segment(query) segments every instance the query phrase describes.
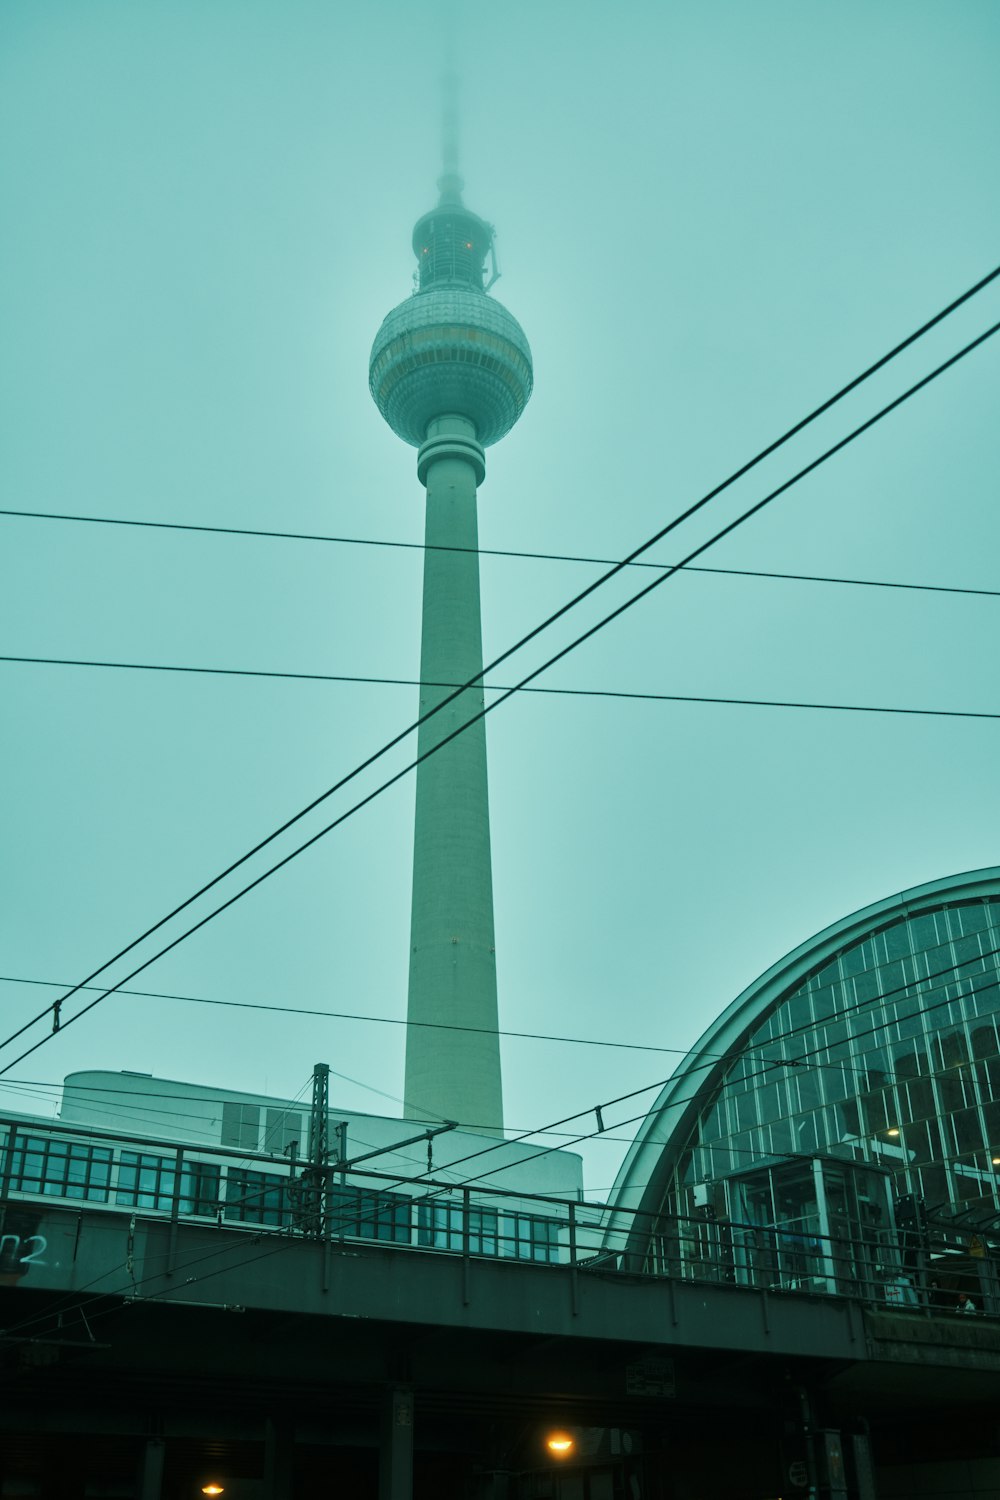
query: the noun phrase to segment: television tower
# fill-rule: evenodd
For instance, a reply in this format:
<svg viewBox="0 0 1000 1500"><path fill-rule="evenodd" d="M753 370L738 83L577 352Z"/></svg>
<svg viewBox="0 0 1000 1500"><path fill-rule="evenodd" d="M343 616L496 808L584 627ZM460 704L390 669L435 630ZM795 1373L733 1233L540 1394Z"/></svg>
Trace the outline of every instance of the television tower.
<svg viewBox="0 0 1000 1500"><path fill-rule="evenodd" d="M417 221L412 242L418 265L413 294L388 314L375 337L370 360L370 391L383 417L398 436L417 449L417 474L427 493L422 617L420 715L442 702L452 688L480 675L483 667L478 556L477 489L485 477L485 449L512 429L531 394L533 377L530 347L518 322L488 291L497 277L492 226L464 207L458 164L456 89L453 78L446 81L443 164L438 205ZM485 725L482 718L417 767L415 831L407 1018L407 1029L404 1111L407 1118L452 1120L498 1135L503 1134ZM484 708L483 686L476 684L419 728L418 754L423 755Z"/></svg>

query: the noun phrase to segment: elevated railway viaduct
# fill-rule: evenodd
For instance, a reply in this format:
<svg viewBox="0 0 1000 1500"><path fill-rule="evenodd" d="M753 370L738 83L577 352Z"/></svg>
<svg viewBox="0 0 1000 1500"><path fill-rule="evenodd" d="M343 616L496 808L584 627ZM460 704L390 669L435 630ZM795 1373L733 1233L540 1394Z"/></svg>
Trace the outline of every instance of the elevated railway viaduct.
<svg viewBox="0 0 1000 1500"><path fill-rule="evenodd" d="M847 1298L623 1272L614 1259L549 1265L351 1239L314 1241L272 1231L170 1221L112 1210L19 1202L8 1206L0 1324L3 1329L2 1494L73 1499L96 1495L181 1500L218 1482L228 1500L278 1500L340 1493L391 1500L442 1496L492 1500L773 1500L777 1497L985 1493L996 1464L996 1411L1000 1393L1000 1323ZM561 1460L546 1450L546 1437L558 1429L574 1446Z"/></svg>

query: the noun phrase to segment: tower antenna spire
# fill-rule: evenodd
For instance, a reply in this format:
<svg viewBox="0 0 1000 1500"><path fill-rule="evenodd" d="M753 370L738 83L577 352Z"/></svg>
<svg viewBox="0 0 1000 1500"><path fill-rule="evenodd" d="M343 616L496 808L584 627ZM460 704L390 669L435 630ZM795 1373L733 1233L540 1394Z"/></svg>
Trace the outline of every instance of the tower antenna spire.
<svg viewBox="0 0 1000 1500"><path fill-rule="evenodd" d="M438 181L442 204L461 204L464 181L459 172L459 80L452 56L453 49L449 40L448 55L442 80L442 174Z"/></svg>

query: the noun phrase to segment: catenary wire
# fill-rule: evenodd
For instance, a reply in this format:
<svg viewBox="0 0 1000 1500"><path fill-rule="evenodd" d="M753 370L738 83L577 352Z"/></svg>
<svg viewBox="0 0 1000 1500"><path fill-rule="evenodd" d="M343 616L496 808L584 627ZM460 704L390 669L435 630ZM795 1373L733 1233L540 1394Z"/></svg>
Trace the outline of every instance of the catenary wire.
<svg viewBox="0 0 1000 1500"><path fill-rule="evenodd" d="M799 1033L813 1030L816 1025L824 1025L837 1020L848 1013L884 1002L896 995L925 984L929 984L933 979L944 978L945 988L954 983L954 976L957 970L979 962L1000 953L1000 949L989 949L970 958L948 966L943 969L904 983L876 997L870 997L851 1006L838 1008L819 1022L806 1022L797 1027L783 1033L778 1033L760 1043L748 1043L743 1050L744 1054L754 1050L772 1049L778 1042L790 1039ZM671 1050L680 1052L684 1049L664 1049L648 1044L624 1044L591 1042L591 1039L540 1037L536 1035L535 1039L541 1039L567 1041L584 1041L596 1045L630 1045L639 1050L660 1051ZM815 1066L828 1067L834 1070L841 1068L867 1078L869 1069L854 1066L842 1059L825 1064L819 1063ZM335 1074L337 1076L398 1103L401 1102L398 1097L342 1074ZM702 1050L701 1055L710 1058L707 1063L697 1065L688 1071L694 1071L713 1066L719 1059L724 1059L727 1054L706 1053ZM867 1032L858 1033L859 1038L887 1028L894 1023L890 1018L879 1023ZM259 1008L251 1002L217 1002L199 999L199 1003L218 1003L229 1006L253 1008ZM947 997L942 1001L937 1001L915 1013L924 1014L951 1002L951 997ZM126 1093L134 1097L133 1091L117 1090L109 1087L104 1089L92 1088L91 1092L107 1094L117 1092ZM766 1072L778 1066L789 1065L788 1060L774 1061L768 1060ZM462 1028L450 1026L440 1026L440 1023L425 1023L441 1029L479 1030L479 1028ZM992 980L989 984L972 989L972 995L990 987L994 984ZM144 1098L164 1097L174 1099L176 1095L166 1095L144 1094ZM180 998L195 999L199 997L156 996L156 998ZM154 1112L139 1109L139 1113L151 1116ZM367 1018L351 1016L352 1019L366 1019L375 1020L384 1018ZM549 1134L558 1132L541 1131L529 1133L542 1134ZM306 1014L332 1014L330 1013L307 1011ZM605 1132L600 1132L605 1139L613 1139ZM825 1044L814 1050L822 1051L829 1044ZM115 1113L130 1107L122 1105ZM177 1113L173 1111L156 1111L155 1113ZM938 1076L933 1071L925 1076ZM935 993L932 987L927 993ZM285 1007L271 1007L279 1010ZM43 983L45 981L27 981ZM433 1123L431 1120L421 1123ZM49 1087L58 1088L57 1084ZM109 1106L113 1111L115 1106Z"/></svg>
<svg viewBox="0 0 1000 1500"><path fill-rule="evenodd" d="M480 1151L470 1153L468 1157L459 1159L458 1162L453 1162L448 1165L453 1167L460 1164L464 1161L474 1159L482 1155L489 1155L493 1150L502 1149L511 1145L515 1144L531 1135L540 1133L536 1130L523 1132L521 1136L516 1136L512 1139L508 1140L501 1140L493 1142L487 1147ZM625 1099L629 1099L650 1091L654 1088L661 1087L666 1080L649 1085L643 1087L629 1092L615 1100L609 1102L602 1108L610 1108L613 1103L621 1102ZM567 1123L575 1119L581 1118L593 1112L592 1107L580 1111L575 1114L553 1123L556 1126ZM45 1313L32 1318L27 1319L9 1329L4 1330L5 1334L9 1334L33 1323L38 1321L39 1317L44 1317ZM419 1173L412 1177L397 1177L395 1185L399 1186L418 1181L429 1174L423 1173ZM204 1259L210 1259L220 1254L225 1253L225 1249L221 1250L208 1252ZM560 1149L553 1147L543 1149L536 1154L541 1155L548 1154L549 1150ZM98 1281L103 1280L109 1273L105 1272L90 1285L96 1285ZM286 1240L282 1244L277 1247L279 1251L287 1247L290 1242ZM85 1290L89 1288L80 1288L74 1293L69 1295L78 1295L79 1291ZM445 1191L450 1191L459 1184L453 1184ZM101 1295L117 1295L113 1292L101 1293ZM471 1181L476 1179L463 1179L463 1181ZM189 1285L191 1281L187 1280L184 1284ZM82 1302L76 1305L81 1306L86 1305ZM269 1254L277 1252L266 1252ZM383 1191L388 1191L388 1189L383 1189Z"/></svg>
<svg viewBox="0 0 1000 1500"><path fill-rule="evenodd" d="M475 1175L466 1177L459 1183L451 1184L441 1189L438 1193L425 1195L426 1197L439 1196L450 1193L458 1185L467 1186L472 1184L505 1169L504 1165L497 1167ZM520 1139L524 1139L529 1135L539 1135L553 1132L558 1125L565 1124L593 1113L595 1107L591 1106L570 1116L555 1122L552 1126L542 1127L533 1131L524 1132ZM671 1080L665 1079L619 1096L615 1099L600 1104L600 1110L610 1109L615 1103L620 1103L656 1088L660 1088ZM512 1141L497 1141L479 1151L471 1153L466 1158L461 1158L449 1164L450 1168L501 1149L508 1145L517 1143L517 1138ZM231 1267L221 1269L238 1269L257 1260L281 1253L292 1242L283 1238L279 1244L257 1256L242 1261ZM192 1266L225 1254L230 1247L226 1246L218 1250L210 1251L178 1268L180 1270L188 1269ZM568 1144L581 1144L585 1141L606 1134L605 1130L600 1128L574 1136ZM33 1325L47 1316L51 1309L45 1314L39 1314L25 1320L9 1329L3 1331L8 1334L14 1333L22 1328ZM623 1126L640 1121L648 1117L648 1111L643 1111L638 1114L621 1121L616 1122L612 1129L619 1129ZM395 1180L395 1186L410 1185L428 1176L428 1173L421 1173L411 1178L400 1177ZM566 1146L547 1146L536 1152L534 1159L557 1150L566 1149ZM219 1273L209 1273L208 1275L192 1278L186 1278L183 1285L189 1286L194 1282L210 1279L210 1276ZM130 1285L118 1291L110 1291L99 1294L111 1296L127 1294L131 1289ZM763 1076L776 1065L772 1063L749 1077ZM63 1308L63 1312L71 1312L86 1305L86 1299L69 1308ZM885 1021L870 1030L875 1031L884 1029L893 1022ZM153 1300L164 1293L152 1293L141 1300ZM85 1287L74 1290L69 1296L79 1296L80 1292L90 1289ZM96 1285L110 1273L105 1272L90 1285ZM674 1101L680 1103L692 1102L697 1096L697 1092L686 1100ZM997 982L994 978L989 985L980 988L995 988ZM259 1243L262 1236L259 1234L253 1237L253 1243ZM900 988L908 988L921 981L913 981ZM979 989L973 988L970 993L974 994L979 993ZM937 1004L944 1004L951 1003L950 998ZM790 1062L801 1062L803 1059L794 1059ZM955 965L952 969L940 972L953 972ZM839 1066L839 1064L828 1064L825 1066ZM884 1000L888 996L876 997ZM383 1188L382 1191L389 1191L389 1188ZM593 1207L602 1207L599 1203ZM607 1208L614 1205L602 1205ZM815 1064L820 1067L824 1064ZM979 955L980 958L986 955ZM169 1289L164 1288L164 1292Z"/></svg>
<svg viewBox="0 0 1000 1500"><path fill-rule="evenodd" d="M554 696L807 710L996 720L1000 718L1000 712L839 703L662 693L622 690L528 686L523 688L483 683L483 691L491 692L536 694ZM390 677L294 672L102 660L0 655L0 661L10 663L152 672L367 685L436 688L454 688L460 684Z"/></svg>
<svg viewBox="0 0 1000 1500"><path fill-rule="evenodd" d="M553 1127L542 1127L537 1130L526 1131L519 1137L514 1137L513 1143L506 1140L502 1140L480 1150L482 1151L473 1152L465 1157L459 1158L448 1165L450 1170L466 1161L471 1161L479 1157L492 1154L493 1151L499 1151L508 1145L516 1145L518 1139L522 1140L529 1136L541 1136L541 1134L548 1134L553 1133ZM475 1182L481 1182L485 1178L495 1175L496 1172L503 1172L511 1164L500 1164L502 1165L477 1174L473 1176L468 1176L443 1188L440 1188L433 1193L427 1194L421 1202L425 1202L433 1197L437 1197L446 1196L457 1187L467 1187ZM646 1092L650 1092L655 1088L661 1088L670 1080L661 1080L661 1082L655 1083L619 1096L616 1100L610 1100L600 1106L600 1110L610 1109L614 1104L623 1103L628 1100ZM597 1129L573 1136L568 1141L569 1146L580 1145L587 1140L591 1140L598 1136L604 1136L606 1132L605 1128L598 1127ZM419 1175L397 1178L386 1187L382 1187L382 1191L391 1191L391 1187L403 1187L403 1185L413 1185L422 1179L426 1179L429 1173L417 1173ZM616 1130L621 1130L622 1125L630 1125L648 1118L648 1110L644 1110L637 1115L630 1116L622 1121L618 1121L615 1125ZM594 1113L594 1107L591 1106L586 1109L569 1116L561 1121L556 1121L555 1125L567 1124L575 1119L579 1119ZM556 1151L565 1151L568 1146L545 1146L535 1153L533 1160L538 1160L538 1157L542 1157ZM288 1244L288 1241L284 1241L269 1251L265 1251L262 1256L256 1257L252 1257L252 1260L264 1259L272 1254L281 1254ZM196 1260L188 1265L196 1265L203 1260L207 1260L214 1259L221 1254L225 1253L225 1249L221 1251L211 1251L207 1255ZM991 980L990 984L972 990L972 995L975 995L985 989L996 989L997 980ZM885 1031L886 1027L893 1023L886 1020L870 1030L870 1032ZM763 1076L770 1071L774 1064L770 1064L765 1068L756 1074L750 1074L750 1078ZM691 1103L697 1096L697 1092L686 1100L675 1101L675 1103ZM816 1064L816 1067L840 1067L841 1064ZM937 1002L937 1005L952 1004L951 998L947 998L943 1001ZM803 1059L789 1059L789 1062L801 1062ZM190 1286L191 1277L185 1282L186 1286ZM241 1262L237 1265L246 1265L253 1262ZM192 1278L196 1281L209 1279L208 1278ZM938 1007L928 1007L924 1010L933 1010ZM255 1239L255 1244L259 1244L259 1235ZM604 1208L613 1208L613 1206L608 1205L604 1205ZM375 1215L378 1215L378 1208L375 1208ZM865 1031L858 1037L864 1037ZM601 1208L601 1205L593 1205L597 1208ZM364 1217L362 1217L360 1223L364 1223ZM371 1216L369 1214L369 1221L373 1221ZM745 1154L745 1152L738 1152L738 1154ZM103 1280L103 1276L96 1280ZM114 1293L108 1293L108 1295L114 1295ZM28 1322L34 1322L34 1320L28 1320ZM883 1000L887 996L882 996ZM922 1014L920 1010L917 1014ZM80 1308L83 1305L81 1301Z"/></svg>
<svg viewBox="0 0 1000 1500"><path fill-rule="evenodd" d="M651 1044L523 1031L512 1029L489 1029L458 1024L408 1020L404 1017L392 1017L245 1001L225 1000L204 996L194 996L163 992L151 992L121 987L118 992L130 996L289 1014L417 1028L495 1035L503 1037L557 1042L629 1050L685 1055L688 1049L658 1046ZM65 983L36 979L25 979L12 976L0 976L0 983L23 984L65 989ZM99 986L81 986L82 990L104 990Z"/></svg>
<svg viewBox="0 0 1000 1500"><path fill-rule="evenodd" d="M182 1285L187 1286L206 1280L226 1270L234 1270L267 1258L283 1253L293 1241L283 1238L278 1243L259 1255L243 1259L231 1266L221 1268L216 1272L207 1273L197 1277L186 1277ZM468 1186L500 1171L504 1170L504 1164L500 1166L462 1179L461 1183L451 1184L435 1193L425 1195L424 1201L430 1197L446 1195L453 1191L456 1186ZM604 1102L600 1106L601 1111L611 1108L613 1104L622 1102L658 1087L663 1087L668 1080L664 1080L619 1096L614 1100ZM491 1153L510 1144L516 1144L516 1141L498 1141L483 1149L451 1163L452 1167ZM225 1254L230 1247L226 1246L206 1253L181 1265L176 1269L183 1271ZM17 1332L42 1320L54 1310L49 1308L45 1313L24 1320L4 1332L9 1335ZM598 1129L576 1135L569 1144L579 1144L598 1135L604 1134L603 1130ZM554 1123L558 1126L594 1113L592 1106ZM648 1118L648 1111L644 1111L623 1121L618 1121L613 1128L618 1128ZM429 1174L421 1173L413 1177L396 1179L394 1186L412 1185ZM102 1292L101 1296L126 1295L134 1288L129 1284L120 1289ZM66 1315L86 1305L86 1298L70 1307L56 1308ZM557 1150L566 1149L565 1146L547 1146L538 1151L533 1159ZM170 1288L165 1288L159 1293L149 1293L140 1300L147 1301L155 1300L160 1296L164 1295ZM525 1132L525 1135L537 1135L545 1133L555 1127L543 1127L538 1130ZM95 1286L110 1273L105 1272L90 1285ZM90 1288L85 1286L67 1295L74 1296ZM259 1244L263 1235L258 1234L253 1238L252 1243ZM391 1191L391 1187L383 1187L381 1191ZM759 1072L770 1071L770 1067ZM603 1205L592 1205L599 1208Z"/></svg>
<svg viewBox="0 0 1000 1500"><path fill-rule="evenodd" d="M907 981L882 995L873 997L845 1010L883 1003L897 995L924 985L931 986L924 993L929 996L954 987L956 970L980 962L1000 950L991 950L920 978ZM467 1161L517 1143L535 1135L555 1133L556 1127L595 1112L591 1106L551 1125L516 1132L513 1137L495 1142L465 1157L458 1158L448 1164L449 1170ZM794 1057L763 1059L763 1065L739 1080L745 1082L773 1075L775 1068L800 1066L807 1060L837 1044L825 1041L811 1050ZM923 1015L955 1002L957 998L968 998L998 987L996 975L989 977L986 983L978 986L973 983L974 976L963 976L969 989L960 997L949 994L909 1013L910 1018ZM825 1018L820 1022L808 1023L744 1048L743 1053L774 1048L778 1042L789 1040L803 1030L810 1030L838 1019L842 1011ZM694 1064L687 1071L687 1075L714 1068L728 1059L730 1053L707 1053L699 1048L698 1055L707 1057L708 1061ZM827 1062L813 1061L812 1066L836 1070L846 1069L866 1078L871 1070L867 1067L854 1067L843 1058ZM656 1088L661 1088L672 1079L668 1078L623 1094L601 1105L602 1110ZM896 1017L885 1017L865 1030L855 1033L851 1040L856 1041L885 1030L896 1023ZM599 1128L574 1139L581 1141L604 1135L606 1130ZM678 1099L673 1103L691 1103L698 1097L699 1087L694 1094ZM436 1120L416 1118L414 1124L434 1124ZM621 1128L622 1124L631 1124L631 1120L616 1122L612 1128ZM933 979L944 979L943 985L930 985ZM932 1070L926 1077L938 1076L938 1070ZM412 1183L413 1177L399 1180ZM645 1113L631 1118L644 1119Z"/></svg>
<svg viewBox="0 0 1000 1500"><path fill-rule="evenodd" d="M118 952L98 969L87 975L81 983L88 983L133 949L208 891L323 802L387 753L421 725L439 713L464 691L480 682L487 672L493 670L574 608L687 519L697 512L784 445L894 359L902 352L997 278L1000 274L1000 267L997 267L951 302L817 407L721 482L673 519L600 577L593 581L481 670L461 689L456 690L428 710L343 777L242 855ZM845 439L828 451L824 458L830 456L930 381L996 332L997 324L978 338L895 401ZM691 562L713 543L709 542L690 554L668 572L661 574L654 582L658 584L675 575L678 569ZM51 1009L54 1019L58 1019L60 1005L77 991L73 989L34 1019L41 1020ZM800 472L797 476L767 498L772 499L825 459L820 459ZM0 1048L5 1047L36 1022L30 1021L0 1044ZM719 533L713 540L717 540L738 525L739 520ZM607 624L623 610L619 609L607 617L601 624ZM577 639L576 645L588 638L595 630L590 630ZM649 590L642 590L630 603L636 602ZM489 707L495 707L506 698L500 698ZM759 509L766 501L757 504L754 510ZM436 748L449 741L443 740ZM752 510L741 519L747 519ZM522 685L527 685L528 677Z"/></svg>
<svg viewBox="0 0 1000 1500"><path fill-rule="evenodd" d="M507 1028L482 1028L459 1024L410 1020L405 1017L376 1016L365 1013L331 1011L324 1009L162 992L152 992L121 987L118 992L135 997L249 1010L268 1013L300 1015L319 1018L464 1033L496 1035L507 1038L533 1040L585 1046L688 1056L692 1049L573 1035L531 1032ZM955 974L958 970L1000 954L998 946L915 979L907 981L879 995L836 1008L819 1022L806 1022L756 1045L763 1046L791 1038L799 1034L904 993L918 985ZM0 983L65 988L62 982L0 975ZM360 1081L332 1071L333 1075L353 1084ZM161 1097L177 1099L177 1095L143 1094L147 1098ZM84 989L104 991L100 986L80 986ZM221 1097L214 1102L226 1102Z"/></svg>
<svg viewBox="0 0 1000 1500"><path fill-rule="evenodd" d="M676 568L673 572L660 574L635 594L612 610L529 673L518 684L484 707L450 733L444 736L396 773L388 778L368 794L353 804L348 809L221 904L111 986L62 1024L62 1029L83 1017L104 999L199 930L307 850L406 776L425 760L438 753L455 738L498 707L540 675L666 582L678 572ZM687 562L700 555L724 537L730 534L803 478L814 471L889 414L1000 331L1000 322L997 322L903 392L793 475L748 508L687 555L683 562ZM204 887L180 906L94 972L80 982L87 983L111 964L160 927L174 915L188 905L209 887ZM59 1027L54 1023L52 1033L29 1047L10 1063L0 1070L1 1075L51 1040ZM34 1020L39 1020L51 1011L55 1023L59 1018L61 1004L79 990L79 985L41 1012ZM386 745L375 756L371 757L337 785L343 785L385 752ZM460 694L463 688L446 697L433 709L423 716L423 722ZM36 1022L30 1021L0 1044L4 1047ZM700 501L694 508L698 508L705 501ZM481 677L481 672L469 685ZM504 658L496 658L494 665ZM553 615L546 624L557 617ZM543 624L533 634L544 628ZM219 877L209 884L216 884Z"/></svg>
<svg viewBox="0 0 1000 1500"><path fill-rule="evenodd" d="M956 969L962 968L995 954L998 950L989 950L966 960L962 960L930 975L905 982L894 990L877 997L873 997L859 1004L864 1005L872 1005L890 998L893 994L914 988L921 984L926 984L930 979L945 976L953 976ZM749 1075L750 1078L764 1076L778 1066L787 1065L801 1065L810 1054L804 1054L797 1058L776 1060L769 1061L763 1069L759 1069L756 1074ZM463 1161L490 1154L494 1150L501 1149L509 1143L505 1141L499 1141L480 1151L471 1154L467 1157L449 1164L449 1176L454 1167ZM607 1129L600 1129L571 1137L570 1144L580 1144L584 1141L599 1136L608 1137ZM631 1092L601 1106L602 1109L609 1108L613 1104L663 1085L667 1080ZM894 1024L894 1018L887 1017L866 1032L858 1033L853 1040L858 1040L866 1035L887 1029L890 1025ZM625 1125L648 1118L648 1111L644 1111L623 1121L618 1121L613 1128L618 1129ZM968 995L975 995L986 989L996 988L997 981L994 977L984 986L974 986L968 991ZM933 1005L925 1007L915 1014L921 1014L940 1007L941 1005L953 1003L954 996L946 996L944 1000L937 1002ZM530 1135L539 1135L556 1133L554 1127L542 1127L535 1130L523 1132L522 1139ZM480 1174L476 1177L464 1179L466 1183L473 1182L494 1174L495 1171L504 1170L503 1166ZM830 1063L815 1062L814 1066L823 1067L840 1068L845 1066L843 1059ZM558 1125L594 1112L591 1107L556 1123ZM566 1147L552 1146L535 1153L536 1157L558 1149L566 1149ZM396 1178L396 1185L401 1186L407 1183L413 1183L417 1178ZM762 1046L771 1046L784 1035L791 1035L787 1033L770 1038ZM851 1068L851 1071L867 1077L868 1069ZM946 978L945 985L941 987L947 989L953 985L953 978ZM807 1022L804 1026L793 1028L793 1032L812 1028ZM440 1192L445 1193L458 1184L451 1184L449 1188L442 1188ZM813 1051L825 1051L828 1044L824 1044ZM221 1252L210 1252L206 1258L213 1258L216 1254L225 1253ZM688 1100L674 1101L677 1102L689 1102L697 1097L697 1093ZM283 1246L279 1246L276 1251L265 1252L265 1254L278 1253ZM824 1022L836 1018L832 1016L824 1018ZM420 1177L426 1178L428 1174L423 1172ZM926 1076L938 1076L936 1072ZM738 1150L736 1154L747 1154ZM259 1242L259 1236L254 1242ZM251 1193L250 1197L257 1196ZM855 1006L850 1009L859 1008ZM197 1280L203 1278L193 1278ZM190 1284L190 1280L185 1284Z"/></svg>
<svg viewBox="0 0 1000 1500"><path fill-rule="evenodd" d="M369 548L471 554L481 557L610 567L616 563L614 558L496 548L473 548L404 540L338 536L334 535L127 518L0 508L0 516L33 519L269 539L324 543ZM903 581L783 572L769 570L685 565L677 569L691 573L763 579L992 597L1000 597L1000 590ZM637 559L626 566L666 571L678 565Z"/></svg>
<svg viewBox="0 0 1000 1500"><path fill-rule="evenodd" d="M459 1158L457 1162L450 1163L451 1168L467 1160L471 1160L490 1153L495 1150L504 1148L517 1143L528 1135L537 1134L538 1130L525 1132L523 1136L514 1138L510 1140L502 1140L493 1142L487 1147L482 1150L471 1153L465 1158ZM654 1088L661 1087L664 1080L629 1092L603 1105L602 1108L609 1108L614 1104L650 1091ZM54 1309L47 1309L46 1312L24 1320L2 1331L8 1336L23 1328L39 1321L53 1311L59 1310L58 1306ZM411 1177L399 1177L395 1179L395 1185L400 1186L419 1181L427 1177L428 1173L418 1173ZM210 1251L187 1265L196 1264L203 1260L212 1259L226 1252L230 1247L226 1246L218 1250ZM280 1253L296 1242L282 1237L281 1241L274 1249L267 1251L265 1255ZM592 1113L592 1106L553 1124L558 1125L564 1124ZM478 1178L465 1178L459 1183L451 1184L441 1192L452 1192L456 1186L467 1184L492 1173L480 1173ZM88 1287L79 1288L67 1295L74 1296L105 1279L109 1272L102 1272L100 1277L96 1278ZM108 1291L99 1294L110 1296L127 1294L131 1289L131 1282L122 1292ZM548 1154L559 1147L546 1147L537 1152L536 1156ZM85 1306L85 1301L76 1304L72 1307L60 1309L65 1313L73 1311L77 1307ZM190 1285L192 1279L188 1278L183 1282L176 1283L182 1285ZM180 1266L177 1271L182 1271L188 1267ZM504 1170L503 1166L495 1170ZM387 1187L381 1191L390 1191ZM255 1236L258 1241L261 1236ZM249 1262L242 1262L238 1264L251 1263ZM508 1168L511 1163L506 1163ZM257 1259L262 1257L253 1257Z"/></svg>
<svg viewBox="0 0 1000 1500"><path fill-rule="evenodd" d="M457 1166L491 1153L507 1144L516 1143L530 1135L542 1134L543 1130L528 1132L523 1136L515 1136L512 1142L497 1142L490 1146L453 1160L449 1165L452 1169ZM600 1126L595 1130L584 1132L572 1138L564 1145L551 1145L540 1148L533 1157L533 1161L544 1155L582 1143L604 1133ZM806 1053L797 1058L768 1063L756 1072L745 1075L744 1081L765 1076L776 1066L788 1065L793 1066L800 1065L812 1054ZM601 1111L658 1087L662 1087L671 1080L667 1079L661 1082L631 1091L599 1106ZM463 1186L478 1182L506 1168L502 1165L465 1178L461 1181ZM613 1128L619 1129L624 1125L635 1123L648 1118L649 1111L647 1110L624 1120L616 1121ZM554 1123L560 1125L596 1112L593 1106ZM865 1032L858 1033L855 1039L883 1030L892 1022L883 1021ZM922 1014L946 1004L952 1003L952 997L947 997L933 1005L919 1010L914 1014ZM978 994L983 990L997 988L997 981L994 977L987 985L971 988L970 995ZM813 1065L817 1067L838 1068L843 1065L840 1061L824 1063L817 1061ZM691 1103L698 1097L697 1092L688 1098L672 1102L679 1103ZM403 1185L404 1181L412 1182L420 1179L401 1179L397 1185ZM828 1049L829 1043L813 1050L824 1051ZM711 1066L717 1065L717 1060L713 1059ZM418 1177L425 1177L429 1174L421 1173Z"/></svg>

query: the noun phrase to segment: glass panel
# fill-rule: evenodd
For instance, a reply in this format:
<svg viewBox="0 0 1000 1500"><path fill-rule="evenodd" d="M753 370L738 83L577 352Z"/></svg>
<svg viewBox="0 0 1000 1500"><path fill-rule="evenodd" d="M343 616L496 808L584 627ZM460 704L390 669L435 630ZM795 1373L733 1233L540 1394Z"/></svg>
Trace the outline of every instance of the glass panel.
<svg viewBox="0 0 1000 1500"><path fill-rule="evenodd" d="M213 1216L218 1212L220 1195L221 1173L219 1164L200 1162L186 1162L181 1179L181 1195L179 1209L181 1213L202 1216Z"/></svg>
<svg viewBox="0 0 1000 1500"><path fill-rule="evenodd" d="M929 913L911 919L908 924L913 945L915 951L924 951L932 948L938 943L938 937L934 914Z"/></svg>
<svg viewBox="0 0 1000 1500"><path fill-rule="evenodd" d="M386 1240L409 1243L411 1235L410 1223L411 1201L407 1196L339 1186L331 1189L329 1196L331 1234L344 1234L366 1239Z"/></svg>
<svg viewBox="0 0 1000 1500"><path fill-rule="evenodd" d="M229 1167L227 1175L226 1200L224 1210L225 1217L240 1222L250 1222L285 1227L292 1223L292 1207L289 1189L289 1178L276 1174Z"/></svg>
<svg viewBox="0 0 1000 1500"><path fill-rule="evenodd" d="M120 1157L117 1179L116 1201L121 1205L151 1209L171 1209L175 1179L174 1160L157 1155L123 1151Z"/></svg>
<svg viewBox="0 0 1000 1500"><path fill-rule="evenodd" d="M417 1243L422 1246L461 1252L464 1246L461 1206L438 1201L419 1201L417 1205Z"/></svg>
<svg viewBox="0 0 1000 1500"><path fill-rule="evenodd" d="M107 1201L112 1159L111 1149L77 1142L68 1142L39 1137L27 1137L19 1140L13 1157L11 1183L16 1190L75 1199Z"/></svg>
<svg viewBox="0 0 1000 1500"><path fill-rule="evenodd" d="M968 1108L958 1111L953 1117L953 1127L958 1151L964 1153L981 1150L983 1146L982 1126L977 1108Z"/></svg>
<svg viewBox="0 0 1000 1500"><path fill-rule="evenodd" d="M958 917L961 932L968 933L978 932L987 928L989 921L989 912L986 904L978 902L973 904L954 909L953 915Z"/></svg>

